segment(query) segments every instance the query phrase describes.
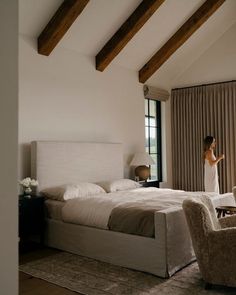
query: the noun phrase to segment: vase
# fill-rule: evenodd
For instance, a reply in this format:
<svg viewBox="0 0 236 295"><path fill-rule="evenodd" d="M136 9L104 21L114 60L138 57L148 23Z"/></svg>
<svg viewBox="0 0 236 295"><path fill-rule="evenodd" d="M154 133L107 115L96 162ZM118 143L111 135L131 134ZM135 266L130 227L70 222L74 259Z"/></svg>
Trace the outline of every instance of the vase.
<svg viewBox="0 0 236 295"><path fill-rule="evenodd" d="M23 193L24 197L29 198L31 198L32 190L30 187L25 187L27 188L23 188Z"/></svg>

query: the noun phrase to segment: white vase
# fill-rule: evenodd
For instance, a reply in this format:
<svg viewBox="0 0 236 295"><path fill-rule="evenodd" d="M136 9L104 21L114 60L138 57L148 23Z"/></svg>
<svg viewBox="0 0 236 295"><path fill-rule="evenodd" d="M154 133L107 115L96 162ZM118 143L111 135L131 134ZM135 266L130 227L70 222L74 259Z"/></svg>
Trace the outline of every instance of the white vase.
<svg viewBox="0 0 236 295"><path fill-rule="evenodd" d="M24 187L24 195L30 195L32 193L32 189L30 187L26 187L25 189Z"/></svg>

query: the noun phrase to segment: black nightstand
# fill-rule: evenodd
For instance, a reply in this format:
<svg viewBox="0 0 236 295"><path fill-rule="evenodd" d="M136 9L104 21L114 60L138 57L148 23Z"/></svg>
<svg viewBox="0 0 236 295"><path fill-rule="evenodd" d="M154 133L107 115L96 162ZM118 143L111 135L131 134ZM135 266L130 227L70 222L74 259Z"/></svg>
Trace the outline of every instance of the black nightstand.
<svg viewBox="0 0 236 295"><path fill-rule="evenodd" d="M144 182L146 181L139 181L140 184L144 187L154 187L159 188L159 181L155 180L147 180L149 181Z"/></svg>
<svg viewBox="0 0 236 295"><path fill-rule="evenodd" d="M40 242L43 246L44 236L45 221L44 212L44 197L35 195L30 197L32 198L28 198L24 196L19 196L19 228L20 246L23 246L27 241L30 236L34 235L38 235L40 239Z"/></svg>

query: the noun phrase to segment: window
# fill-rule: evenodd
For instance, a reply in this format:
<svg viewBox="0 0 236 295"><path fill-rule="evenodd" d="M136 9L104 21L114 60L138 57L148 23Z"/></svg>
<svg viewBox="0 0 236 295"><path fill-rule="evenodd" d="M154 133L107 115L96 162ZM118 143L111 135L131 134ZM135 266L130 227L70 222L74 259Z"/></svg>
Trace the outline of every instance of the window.
<svg viewBox="0 0 236 295"><path fill-rule="evenodd" d="M150 154L151 158L152 157L156 164L155 165L151 165L151 174L150 179L155 180L162 181L162 174L161 151L161 102L159 101L154 100L150 99L145 99L145 130L146 148L146 152Z"/></svg>

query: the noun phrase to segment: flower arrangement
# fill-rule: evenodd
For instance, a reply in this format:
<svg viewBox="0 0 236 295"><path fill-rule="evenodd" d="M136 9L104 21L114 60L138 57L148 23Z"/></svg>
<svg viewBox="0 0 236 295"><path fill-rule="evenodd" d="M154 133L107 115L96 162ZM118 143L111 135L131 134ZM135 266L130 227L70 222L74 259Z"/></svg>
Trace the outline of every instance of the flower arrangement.
<svg viewBox="0 0 236 295"><path fill-rule="evenodd" d="M24 195L25 194L30 194L32 192L32 188L38 186L38 181L34 179L32 179L29 177L22 179L19 183L22 189Z"/></svg>

